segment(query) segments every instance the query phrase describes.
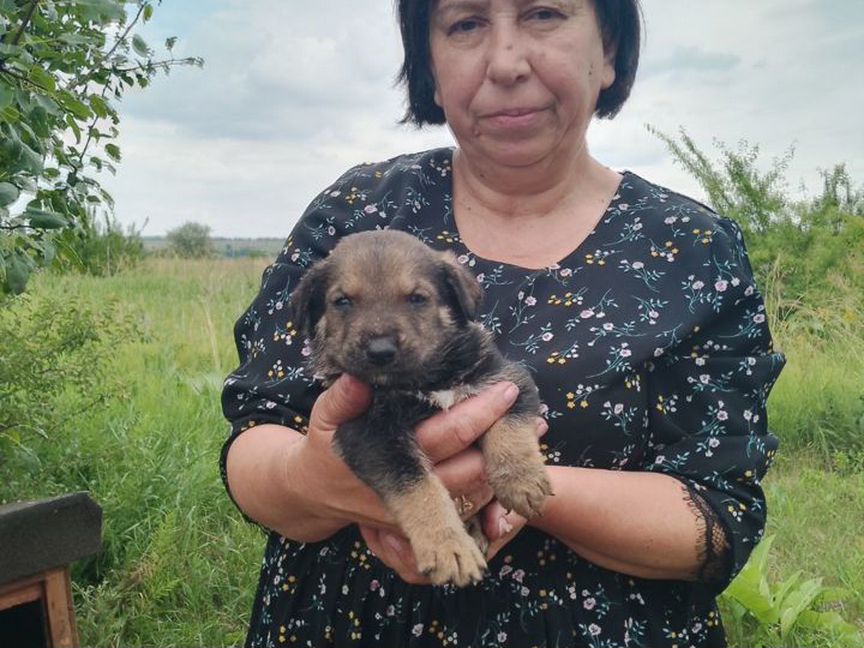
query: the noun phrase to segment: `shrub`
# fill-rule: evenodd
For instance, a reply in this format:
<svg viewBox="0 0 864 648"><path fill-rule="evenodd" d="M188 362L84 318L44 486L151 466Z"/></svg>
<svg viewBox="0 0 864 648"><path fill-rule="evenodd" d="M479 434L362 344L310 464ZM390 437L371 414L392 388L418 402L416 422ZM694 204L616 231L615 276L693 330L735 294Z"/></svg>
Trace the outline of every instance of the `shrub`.
<svg viewBox="0 0 864 648"><path fill-rule="evenodd" d="M80 232L76 232L65 241L67 252L66 258L71 259L63 266L75 268L95 276L111 276L121 271L133 268L139 264L145 256L144 246L140 231L133 225L126 229L114 218L106 216L103 224L92 218L82 227Z"/></svg>
<svg viewBox="0 0 864 648"><path fill-rule="evenodd" d="M213 242L210 236L210 227L198 223L188 222L179 227L169 231L166 236L171 251L179 257L196 259L212 257L215 253Z"/></svg>
<svg viewBox="0 0 864 648"><path fill-rule="evenodd" d="M107 379L105 368L114 348L135 332L136 327L130 317L121 313L115 304L107 303L98 309L71 301L61 296L41 296L22 295L7 299L0 309L0 401L0 450L16 446L28 446L28 437L35 435L48 437L54 427L96 406L118 390L117 382ZM75 394L76 410L57 406L59 399L70 392Z"/></svg>

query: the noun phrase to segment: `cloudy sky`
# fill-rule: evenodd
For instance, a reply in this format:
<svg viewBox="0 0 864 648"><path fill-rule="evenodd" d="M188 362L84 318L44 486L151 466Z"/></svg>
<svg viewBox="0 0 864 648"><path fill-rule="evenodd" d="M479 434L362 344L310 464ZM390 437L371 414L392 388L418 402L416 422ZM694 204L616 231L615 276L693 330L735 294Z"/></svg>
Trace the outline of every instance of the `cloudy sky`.
<svg viewBox="0 0 864 648"><path fill-rule="evenodd" d="M309 201L350 165L453 142L446 128L417 130L395 125L402 112L402 96L391 84L402 57L390 0L165 0L141 33L152 45L178 35L177 55L204 57L205 68L178 69L143 92L129 93L120 106L123 160L117 176L102 179L116 200L119 221L145 228L144 235L158 235L188 220L208 224L216 237L285 237ZM664 145L646 130L646 123L673 135L683 126L706 151L716 139L734 147L741 139L759 145L764 165L796 147L788 178L791 189L819 187L819 171L844 161L857 182L864 185L864 71L864 0L643 0L647 32L640 71L631 99L616 120L593 123L588 142L595 157L614 169L629 169L676 190L702 198L695 182L674 164Z"/></svg>

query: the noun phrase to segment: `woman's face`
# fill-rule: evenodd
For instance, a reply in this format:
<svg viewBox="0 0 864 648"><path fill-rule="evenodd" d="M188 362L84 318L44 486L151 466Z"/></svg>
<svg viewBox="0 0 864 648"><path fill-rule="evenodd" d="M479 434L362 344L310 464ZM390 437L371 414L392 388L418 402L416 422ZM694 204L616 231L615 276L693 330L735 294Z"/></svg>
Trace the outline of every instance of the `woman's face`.
<svg viewBox="0 0 864 648"><path fill-rule="evenodd" d="M606 56L594 8L591 0L438 0L433 8L430 26L430 44L436 88L435 101L442 109L460 147L470 157L510 167L526 166L554 156L567 157L581 152L600 91L610 86L615 79L614 60Z"/></svg>

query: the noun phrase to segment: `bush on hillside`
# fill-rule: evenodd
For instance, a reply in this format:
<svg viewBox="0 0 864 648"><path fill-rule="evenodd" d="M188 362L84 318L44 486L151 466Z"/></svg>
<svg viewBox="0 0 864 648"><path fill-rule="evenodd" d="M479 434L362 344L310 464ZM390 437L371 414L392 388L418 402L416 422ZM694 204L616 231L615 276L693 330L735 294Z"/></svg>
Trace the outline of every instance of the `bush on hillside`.
<svg viewBox="0 0 864 648"><path fill-rule="evenodd" d="M184 258L194 259L209 258L215 255L215 251L212 239L210 235L210 227L194 222L189 222L169 231L166 236L170 251L177 256Z"/></svg>

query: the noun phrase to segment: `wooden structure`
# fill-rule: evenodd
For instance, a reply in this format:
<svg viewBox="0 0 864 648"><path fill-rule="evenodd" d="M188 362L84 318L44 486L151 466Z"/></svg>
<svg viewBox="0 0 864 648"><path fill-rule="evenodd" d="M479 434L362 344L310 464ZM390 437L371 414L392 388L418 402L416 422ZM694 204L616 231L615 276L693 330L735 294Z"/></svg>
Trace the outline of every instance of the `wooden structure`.
<svg viewBox="0 0 864 648"><path fill-rule="evenodd" d="M69 576L70 563L94 554L101 548L101 508L85 493L78 493L49 500L0 505L0 645L21 648L63 648L79 646Z"/></svg>

